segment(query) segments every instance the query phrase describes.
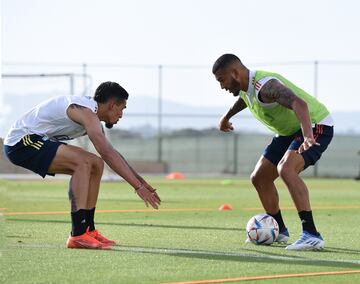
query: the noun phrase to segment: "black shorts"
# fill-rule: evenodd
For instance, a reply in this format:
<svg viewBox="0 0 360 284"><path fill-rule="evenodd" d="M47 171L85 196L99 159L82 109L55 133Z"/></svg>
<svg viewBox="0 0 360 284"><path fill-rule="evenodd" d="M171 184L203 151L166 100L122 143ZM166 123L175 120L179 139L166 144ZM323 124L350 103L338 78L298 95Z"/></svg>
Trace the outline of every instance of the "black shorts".
<svg viewBox="0 0 360 284"><path fill-rule="evenodd" d="M14 164L23 167L32 171L38 174L44 178L47 174L50 175L55 175L47 172L56 154L57 150L59 146L66 143L47 140L41 136L34 134L24 136L18 143L12 146L4 145L4 152L8 159Z"/></svg>
<svg viewBox="0 0 360 284"><path fill-rule="evenodd" d="M264 152L263 156L276 166L277 166L287 150L297 150L304 141L303 135L301 129L292 135L288 136L280 136L274 137L271 143L267 147ZM333 126L322 125L317 123L313 129L313 134L315 139L321 146L314 145L307 150L301 153L302 156L305 162L304 169L311 165L314 165L320 158L322 154L327 148L331 141L333 137Z"/></svg>

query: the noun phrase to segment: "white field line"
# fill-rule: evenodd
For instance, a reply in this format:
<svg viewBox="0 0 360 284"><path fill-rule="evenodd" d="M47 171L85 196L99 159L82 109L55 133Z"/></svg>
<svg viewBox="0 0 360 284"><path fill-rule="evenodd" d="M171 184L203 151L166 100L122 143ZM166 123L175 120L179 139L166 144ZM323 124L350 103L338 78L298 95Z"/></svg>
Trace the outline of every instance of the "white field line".
<svg viewBox="0 0 360 284"><path fill-rule="evenodd" d="M132 252L137 253L151 253L158 254L198 256L219 257L241 257L259 259L277 260L288 261L301 262L305 263L310 262L316 262L329 263L329 265L338 263L339 264L351 264L360 265L360 260L355 260L339 259L335 260L316 258L310 258L295 256L276 256L237 252L208 251L206 250L179 249L169 248L157 248L145 247L127 246L123 246L119 245L114 247L110 250L104 250L107 251ZM64 248L65 250L65 245L37 244L21 244L15 245L8 245L7 248L34 248L55 249Z"/></svg>

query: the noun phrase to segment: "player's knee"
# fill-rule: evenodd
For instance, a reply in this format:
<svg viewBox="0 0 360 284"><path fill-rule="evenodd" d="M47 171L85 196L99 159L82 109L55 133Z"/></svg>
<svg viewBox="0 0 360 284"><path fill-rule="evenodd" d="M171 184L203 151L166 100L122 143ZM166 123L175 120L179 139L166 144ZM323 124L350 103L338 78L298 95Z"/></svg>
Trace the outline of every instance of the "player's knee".
<svg viewBox="0 0 360 284"><path fill-rule="evenodd" d="M92 172L98 174L102 175L104 168L104 163L103 159L102 159L99 157L95 155L94 156L92 162Z"/></svg>
<svg viewBox="0 0 360 284"><path fill-rule="evenodd" d="M261 175L257 170L255 170L251 173L250 178L250 179L252 183L255 187L260 184L261 180L262 180Z"/></svg>
<svg viewBox="0 0 360 284"><path fill-rule="evenodd" d="M277 171L279 175L282 179L286 179L291 171L291 169L288 163L284 162L280 162L277 166Z"/></svg>
<svg viewBox="0 0 360 284"><path fill-rule="evenodd" d="M93 168L93 166L97 157L97 156L91 153L84 153L80 155L73 161L76 163L76 168L77 170L91 172Z"/></svg>

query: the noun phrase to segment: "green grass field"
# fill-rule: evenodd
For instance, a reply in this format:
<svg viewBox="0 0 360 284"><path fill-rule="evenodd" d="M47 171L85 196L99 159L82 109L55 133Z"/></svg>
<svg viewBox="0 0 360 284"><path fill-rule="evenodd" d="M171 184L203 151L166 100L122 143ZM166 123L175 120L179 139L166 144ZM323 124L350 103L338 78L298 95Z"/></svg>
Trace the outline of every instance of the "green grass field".
<svg viewBox="0 0 360 284"><path fill-rule="evenodd" d="M250 216L263 212L255 191L248 180L238 179L231 184L222 185L221 179L188 179L181 181L169 181L162 178L150 178L151 183L156 187L163 200L161 210L140 211L147 208L126 183L102 183L96 215L97 228L108 237L117 240L119 244L111 251L91 250L71 250L64 247L70 228L67 197L67 182L50 180L34 182L24 181L0 181L0 207L2 212L0 225L1 257L0 283L165 283L207 280L223 279L220 284L235 278L292 274L298 274L303 277L256 280L248 280L247 283L360 283L360 183L352 180L320 179L308 179L314 215L318 229L324 235L326 250L319 252L293 252L284 250L285 245L258 246L245 243L245 226ZM278 185L283 215L293 241L299 237L301 226L289 195L280 181ZM303 273L336 272L357 271L351 274L310 276ZM222 203L230 203L233 211L217 211ZM27 214L23 212L58 212L58 214ZM101 212L101 210L116 210L116 212Z"/></svg>

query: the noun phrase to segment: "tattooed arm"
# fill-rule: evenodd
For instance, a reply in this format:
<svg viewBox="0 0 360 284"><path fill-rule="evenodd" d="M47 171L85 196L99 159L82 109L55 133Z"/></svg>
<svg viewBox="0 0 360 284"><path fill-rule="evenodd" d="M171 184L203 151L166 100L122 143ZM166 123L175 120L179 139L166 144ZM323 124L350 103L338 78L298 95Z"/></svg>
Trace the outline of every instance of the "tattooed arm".
<svg viewBox="0 0 360 284"><path fill-rule="evenodd" d="M229 132L235 129L234 128L229 120L230 120L230 118L239 112L247 107L246 103L244 101L240 96L239 98L225 115L221 117L219 124L219 128L221 131L228 132Z"/></svg>
<svg viewBox="0 0 360 284"><path fill-rule="evenodd" d="M311 121L308 108L307 103L300 98L296 96L294 92L276 79L272 79L264 84L259 93L259 98L265 103L269 103L276 102L285 107L289 109L293 110L300 123L302 131L304 138L304 143L300 146L299 151L300 153L305 150L314 145L319 145L315 140L313 136Z"/></svg>

